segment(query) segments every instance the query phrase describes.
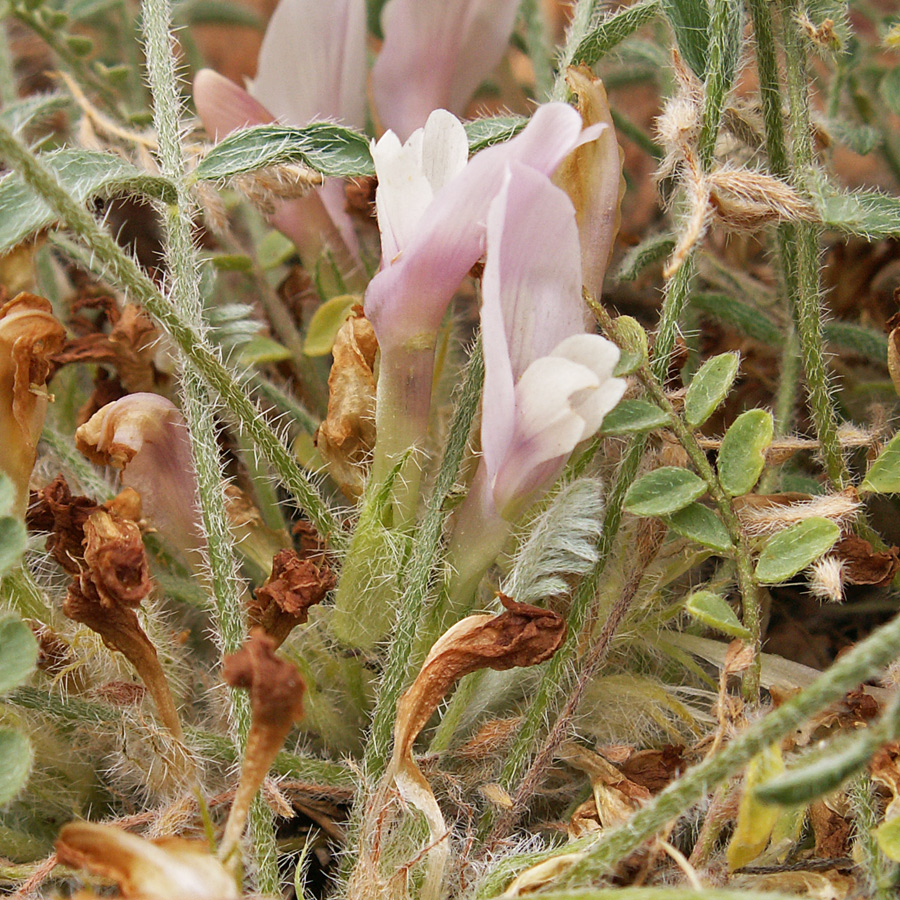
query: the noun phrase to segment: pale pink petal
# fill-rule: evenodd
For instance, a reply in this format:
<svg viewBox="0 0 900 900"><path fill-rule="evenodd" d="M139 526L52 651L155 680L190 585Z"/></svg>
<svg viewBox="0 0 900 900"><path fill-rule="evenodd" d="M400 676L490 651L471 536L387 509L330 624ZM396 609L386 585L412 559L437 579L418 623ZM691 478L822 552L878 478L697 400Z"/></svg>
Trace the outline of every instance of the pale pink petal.
<svg viewBox="0 0 900 900"><path fill-rule="evenodd" d="M370 283L365 300L366 314L372 322L381 345L402 343L423 334L435 334L451 299L465 275L483 253L488 207L502 185L507 166L518 161L549 176L582 135L580 117L570 106L558 103L540 107L522 133L508 142L484 150L471 159L465 169L442 188L422 216L415 235L396 259L383 259L383 268Z"/></svg>
<svg viewBox="0 0 900 900"><path fill-rule="evenodd" d="M281 0L270 19L259 56L257 75L250 88L252 94L284 123L301 126L322 119L335 120L359 129L365 127L366 29L364 0Z"/></svg>
<svg viewBox="0 0 900 900"><path fill-rule="evenodd" d="M372 72L373 97L383 125L404 138L423 125L429 113L436 108L445 108L461 116L477 87L498 65L508 44L519 4L518 0L392 0L385 6L382 16L384 44Z"/></svg>
<svg viewBox="0 0 900 900"><path fill-rule="evenodd" d="M381 236L383 259L392 260L402 248L411 242L421 219L437 191L464 169L468 158L468 144L464 128L456 117L444 110L434 110L423 129L417 129L403 145L392 131L388 131L373 146L372 152L378 181L376 205Z"/></svg>
<svg viewBox="0 0 900 900"><path fill-rule="evenodd" d="M209 136L215 141L219 141L232 131L248 126L271 123L275 117L246 91L228 79L210 69L202 69L196 74L193 85L193 96L197 112Z"/></svg>

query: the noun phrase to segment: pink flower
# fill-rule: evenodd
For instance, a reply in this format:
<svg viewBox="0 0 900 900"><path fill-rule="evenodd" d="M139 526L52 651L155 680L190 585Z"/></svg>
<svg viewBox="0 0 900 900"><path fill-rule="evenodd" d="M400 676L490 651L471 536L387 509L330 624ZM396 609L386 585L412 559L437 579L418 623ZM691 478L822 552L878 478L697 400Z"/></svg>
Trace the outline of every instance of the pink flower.
<svg viewBox="0 0 900 900"><path fill-rule="evenodd" d="M415 132L403 146L390 131L375 146L373 154L379 179L377 202L383 249L382 269L369 284L365 299L366 315L372 322L382 348L433 341L448 305L465 275L484 253L488 207L500 189L508 166L517 162L546 178L572 149L600 134L599 127L582 131L580 116L566 104L553 103L540 106L522 133L509 141L481 151L464 165L459 147L464 137L463 127L444 111L433 112L424 130Z"/></svg>
<svg viewBox="0 0 900 900"><path fill-rule="evenodd" d="M468 102L480 84L498 65L508 44L520 0L392 0L384 8L382 15L384 45L372 71L373 97L383 125L404 139L423 124L431 111L441 108L462 116Z"/></svg>
<svg viewBox="0 0 900 900"><path fill-rule="evenodd" d="M581 292L581 256L574 209L566 194L530 168L514 162L508 169L504 185L492 203L487 222L487 261L483 278L482 333L485 361L482 431L483 462L494 508L505 518L513 519L558 477L574 448L598 430L606 414L619 402L626 388L626 381L611 376L620 356L616 346L598 335L585 333L585 315Z"/></svg>

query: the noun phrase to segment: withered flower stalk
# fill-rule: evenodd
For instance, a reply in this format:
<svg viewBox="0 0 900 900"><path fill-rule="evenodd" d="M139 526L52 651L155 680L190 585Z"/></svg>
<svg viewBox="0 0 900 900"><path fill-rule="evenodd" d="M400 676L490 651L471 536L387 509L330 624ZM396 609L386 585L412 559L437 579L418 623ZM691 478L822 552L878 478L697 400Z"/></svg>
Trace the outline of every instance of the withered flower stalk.
<svg viewBox="0 0 900 900"><path fill-rule="evenodd" d="M423 900L435 900L440 894L441 884L449 853L446 825L430 785L412 757L413 743L454 683L466 675L484 668L500 670L536 665L551 657L564 641L567 629L565 621L555 612L515 601L501 593L500 598L506 612L496 615L472 615L455 624L435 642L414 682L399 700L395 725L393 756L385 777L393 780L404 800L422 812L429 826L432 846L428 853L428 868L422 894Z"/></svg>
<svg viewBox="0 0 900 900"><path fill-rule="evenodd" d="M102 508L86 497L72 495L64 477L60 475L34 496L27 518L30 529L48 532L47 549L66 572L73 576L63 608L65 615L97 632L109 648L122 652L136 670L153 697L165 725L177 740L182 741L182 730L173 698L155 648L141 627L135 610L152 590L148 563L137 521L141 516L141 499L134 490L127 488Z"/></svg>
<svg viewBox="0 0 900 900"><path fill-rule="evenodd" d="M300 551L285 548L274 556L271 575L263 585L255 591L255 599L248 605L248 618L251 626L258 626L273 639L275 649L281 645L294 627L307 622L310 607L321 602L330 590L335 587L336 579L328 563L325 552L314 531L310 532Z"/></svg>
<svg viewBox="0 0 900 900"><path fill-rule="evenodd" d="M62 348L65 338L65 328L54 318L49 300L29 293L22 293L0 307L0 453L0 470L7 474L15 485L16 497L13 514L24 517L28 502L28 484L35 461L38 440L42 430L49 400L45 385L50 373L50 357Z"/></svg>
<svg viewBox="0 0 900 900"><path fill-rule="evenodd" d="M218 856L227 865L234 866L237 860L236 851L245 828L251 803L267 774L275 757L280 750L292 726L302 715L302 700L305 687L295 666L275 657L275 641L259 629L254 629L243 648L224 659L223 678L231 687L249 689L252 719L239 783L224 831Z"/></svg>
<svg viewBox="0 0 900 900"><path fill-rule="evenodd" d="M101 508L91 514L84 525L83 557L84 567L70 584L63 610L68 617L85 625L98 634L109 648L121 652L134 667L153 697L163 723L179 742L183 742L183 734L176 706L155 647L141 626L135 610L153 589L148 564L139 528L134 521ZM140 508L135 492L128 491L136 503L131 512L138 512Z"/></svg>

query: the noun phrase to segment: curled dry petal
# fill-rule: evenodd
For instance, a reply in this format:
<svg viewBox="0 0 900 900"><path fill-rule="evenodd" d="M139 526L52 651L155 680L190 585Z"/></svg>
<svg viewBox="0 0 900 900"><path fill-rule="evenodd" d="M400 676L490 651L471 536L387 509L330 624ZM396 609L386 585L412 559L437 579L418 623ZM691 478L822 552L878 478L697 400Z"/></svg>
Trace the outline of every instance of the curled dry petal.
<svg viewBox="0 0 900 900"><path fill-rule="evenodd" d="M500 594L505 611L498 615L475 615L467 617L453 626L435 642L413 684L399 700L395 732L394 760L411 756L413 742L454 683L466 675L483 668L502 670L539 664L552 656L565 639L567 627L563 618L553 611L518 602Z"/></svg>
<svg viewBox="0 0 900 900"><path fill-rule="evenodd" d="M173 545L186 549L197 548L201 536L196 499L196 480L189 439L182 413L168 400L153 393L135 393L107 405L76 430L76 446L88 458L101 465L111 465L122 470L122 483L138 492L143 502L144 513Z"/></svg>
<svg viewBox="0 0 900 900"><path fill-rule="evenodd" d="M96 503L86 496L72 496L64 475L60 474L47 486L34 494L26 518L29 530L47 532L47 549L64 570L73 575L80 574L83 557L84 528L89 517L100 508Z"/></svg>
<svg viewBox="0 0 900 900"><path fill-rule="evenodd" d="M59 864L113 879L117 884L123 897L145 900L237 900L240 895L235 881L218 860L210 854L206 843L171 837L149 840L131 834L118 827L87 822L73 822L63 827L55 845Z"/></svg>
<svg viewBox="0 0 900 900"><path fill-rule="evenodd" d="M602 83L588 68L579 66L568 69L566 81L578 100L578 108L585 126L601 124L605 126L598 138L575 149L561 164L553 179L566 191L574 205L580 240L583 285L599 301L607 268L621 220L621 201L625 191L622 151L617 141L606 92Z"/></svg>
<svg viewBox="0 0 900 900"><path fill-rule="evenodd" d="M328 466L328 470L346 496L353 498L360 497L365 486L367 467L375 442L375 382L374 369L378 345L371 324L363 317L361 308L357 307L355 314L346 320L338 332L332 351L333 362L328 381L329 393L327 416L315 434L316 446Z"/></svg>
<svg viewBox="0 0 900 900"><path fill-rule="evenodd" d="M277 553L273 560L272 573L263 586L255 590L255 600L249 605L248 616L250 624L261 627L274 641L277 648L295 626L307 622L310 607L321 602L335 586L336 580L323 553L307 554L286 548Z"/></svg>
<svg viewBox="0 0 900 900"><path fill-rule="evenodd" d="M49 398L46 389L46 381L51 370L50 357L61 349L65 340L65 329L54 317L49 300L23 292L0 307L0 419L0 469L10 477L16 489L15 515L24 516L28 501L28 484L36 457L37 443L43 426Z"/></svg>
<svg viewBox="0 0 900 900"><path fill-rule="evenodd" d="M453 626L435 642L413 684L399 700L394 731L394 751L388 775L392 778L405 801L422 812L429 826L431 841L422 897L431 900L439 896L449 853L446 828L442 814L429 784L412 757L412 746L417 736L453 684L465 675L483 668L499 670L535 665L549 658L560 646L566 635L566 623L556 612L513 601L510 597L500 595L506 611L498 615L475 615L467 617Z"/></svg>

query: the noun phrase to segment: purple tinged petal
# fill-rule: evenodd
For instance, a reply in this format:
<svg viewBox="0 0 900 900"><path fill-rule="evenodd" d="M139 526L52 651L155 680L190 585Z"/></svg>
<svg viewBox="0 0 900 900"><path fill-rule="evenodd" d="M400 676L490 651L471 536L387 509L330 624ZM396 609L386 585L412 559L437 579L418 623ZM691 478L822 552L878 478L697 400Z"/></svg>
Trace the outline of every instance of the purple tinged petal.
<svg viewBox="0 0 900 900"><path fill-rule="evenodd" d="M478 86L500 62L508 44L519 4L518 0L392 0L385 6L382 16L384 44L372 72L373 96L383 125L404 138L423 125L431 110L443 107L460 116Z"/></svg>
<svg viewBox="0 0 900 900"><path fill-rule="evenodd" d="M484 150L471 159L463 171L437 192L433 201L421 215L415 234L406 246L399 247L399 257L383 259L383 268L370 283L365 300L366 315L372 321L381 346L394 345L436 333L448 305L463 278L483 253L485 244L485 227L490 204L502 185L507 166L519 162L546 175L551 174L570 150L578 144L581 136L581 121L577 113L566 104L554 103L540 107L522 133L508 142Z"/></svg>
<svg viewBox="0 0 900 900"><path fill-rule="evenodd" d="M275 117L246 91L225 77L210 69L202 69L196 74L193 85L193 97L198 114L207 132L214 141L219 141L232 131L248 126L271 123Z"/></svg>
<svg viewBox="0 0 900 900"><path fill-rule="evenodd" d="M336 120L361 130L365 125L366 31L365 0L281 0L270 19L259 55L257 75L250 88L251 93L285 123L301 126L322 119Z"/></svg>

